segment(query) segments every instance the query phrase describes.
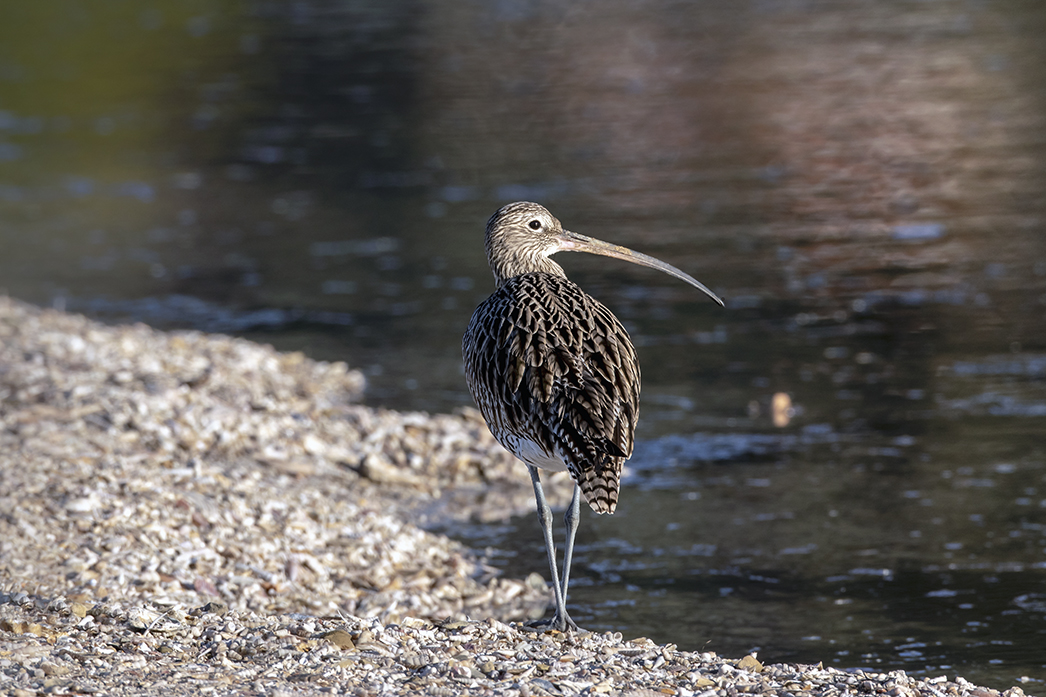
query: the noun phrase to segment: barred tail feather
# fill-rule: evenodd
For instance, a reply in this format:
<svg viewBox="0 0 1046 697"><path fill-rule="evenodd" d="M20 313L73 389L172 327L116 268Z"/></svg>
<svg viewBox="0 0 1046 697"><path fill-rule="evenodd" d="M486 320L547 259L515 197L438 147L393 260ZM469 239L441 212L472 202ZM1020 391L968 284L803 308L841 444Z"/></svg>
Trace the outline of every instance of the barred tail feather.
<svg viewBox="0 0 1046 697"><path fill-rule="evenodd" d="M604 462L594 467L586 468L581 472L575 474L575 478L583 494L593 511L600 514L607 513L614 514L619 494L622 459L608 457Z"/></svg>

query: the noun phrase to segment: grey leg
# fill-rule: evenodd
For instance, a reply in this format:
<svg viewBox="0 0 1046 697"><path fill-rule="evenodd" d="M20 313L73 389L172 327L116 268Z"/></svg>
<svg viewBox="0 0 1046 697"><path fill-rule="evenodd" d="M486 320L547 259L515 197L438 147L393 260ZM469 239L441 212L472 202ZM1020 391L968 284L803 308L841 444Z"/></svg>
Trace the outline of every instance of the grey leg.
<svg viewBox="0 0 1046 697"><path fill-rule="evenodd" d="M537 468L528 465L533 484L539 519L543 529L546 551L552 578L552 584L556 609L555 615L550 624L551 628L561 631L565 631L568 625L575 629L576 626L567 614L562 586L557 568L555 550L552 532L552 513L544 495Z"/></svg>
<svg viewBox="0 0 1046 697"><path fill-rule="evenodd" d="M564 515L564 520L566 527L566 543L562 581L562 593L565 602L567 595L568 585L571 568L575 535L579 525L580 509L580 488L575 482L571 503Z"/></svg>

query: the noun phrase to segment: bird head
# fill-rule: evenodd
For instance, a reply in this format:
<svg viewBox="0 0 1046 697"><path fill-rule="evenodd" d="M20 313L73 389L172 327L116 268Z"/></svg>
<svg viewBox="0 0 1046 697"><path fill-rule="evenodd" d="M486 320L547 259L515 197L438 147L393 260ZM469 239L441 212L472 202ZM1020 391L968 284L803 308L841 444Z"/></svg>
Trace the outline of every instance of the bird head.
<svg viewBox="0 0 1046 697"><path fill-rule="evenodd" d="M550 260L549 256L561 250L563 230L562 224L544 206L529 202L515 202L499 208L489 220L486 227L485 244L488 259L498 287L508 279L525 273L544 272L565 276L562 268Z"/></svg>
<svg viewBox="0 0 1046 697"><path fill-rule="evenodd" d="M499 287L508 279L526 273L543 272L565 277L563 269L548 257L560 251L584 252L616 258L662 271L694 286L723 306L723 301L704 285L681 270L657 259L624 247L565 230L560 222L543 206L530 202L515 202L499 208L486 224L485 245L489 264Z"/></svg>

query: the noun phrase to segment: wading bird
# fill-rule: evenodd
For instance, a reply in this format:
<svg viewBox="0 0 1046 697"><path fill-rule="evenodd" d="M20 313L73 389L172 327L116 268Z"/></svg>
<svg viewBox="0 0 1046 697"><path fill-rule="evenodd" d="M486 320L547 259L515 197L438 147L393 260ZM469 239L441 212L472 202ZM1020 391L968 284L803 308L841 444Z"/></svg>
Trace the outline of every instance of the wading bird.
<svg viewBox="0 0 1046 697"><path fill-rule="evenodd" d="M548 257L560 251L584 252L613 257L660 270L693 285L723 306L715 294L691 276L658 259L566 230L542 205L518 201L500 208L487 223L484 248L498 289L475 310L463 339L463 356L468 387L495 438L529 467L551 575L556 611L547 627L558 630L577 629L565 606L581 493L596 513L613 513L617 505L621 467L631 455L638 414L640 370L636 352L624 327L606 307L568 280L562 268ZM565 514L566 542L562 576L558 573L552 533L552 516L542 489L538 470L568 471L574 482L572 501Z"/></svg>

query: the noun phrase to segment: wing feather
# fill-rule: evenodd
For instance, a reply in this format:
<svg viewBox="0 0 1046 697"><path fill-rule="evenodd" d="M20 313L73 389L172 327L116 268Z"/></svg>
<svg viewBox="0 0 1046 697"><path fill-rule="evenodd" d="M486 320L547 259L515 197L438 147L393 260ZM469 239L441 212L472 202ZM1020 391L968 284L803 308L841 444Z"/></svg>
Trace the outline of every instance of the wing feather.
<svg viewBox="0 0 1046 697"><path fill-rule="evenodd" d="M512 277L476 310L462 343L468 385L495 437L507 447L522 440L535 443L551 458L561 458L596 512L613 512L616 505L622 464L632 453L638 410L640 375L636 354L625 329L608 309L565 278L543 272Z"/></svg>

